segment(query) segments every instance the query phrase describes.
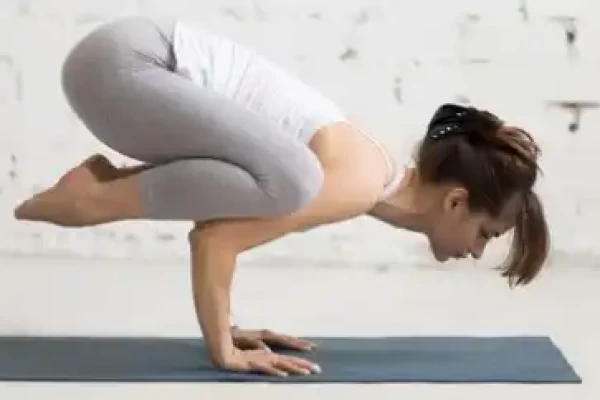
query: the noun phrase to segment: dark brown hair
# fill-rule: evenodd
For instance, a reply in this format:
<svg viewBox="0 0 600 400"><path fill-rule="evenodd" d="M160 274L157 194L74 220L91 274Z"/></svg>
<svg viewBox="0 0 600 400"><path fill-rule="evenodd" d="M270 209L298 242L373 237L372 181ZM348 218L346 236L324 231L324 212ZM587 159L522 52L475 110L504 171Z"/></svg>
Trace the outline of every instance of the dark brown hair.
<svg viewBox="0 0 600 400"><path fill-rule="evenodd" d="M540 150L531 135L521 128L508 125L494 114L484 110L452 104L443 104L434 114L428 126L427 132L417 151L416 166L421 180L432 183L456 183L465 187L469 194L469 208L475 212L486 212L493 217L498 217L509 200L519 195L521 203L514 228L511 250L505 264L499 267L503 277L507 277L511 287L529 283L539 272L546 259L548 251L549 235L543 208L539 198L533 190L539 171L537 160Z"/></svg>

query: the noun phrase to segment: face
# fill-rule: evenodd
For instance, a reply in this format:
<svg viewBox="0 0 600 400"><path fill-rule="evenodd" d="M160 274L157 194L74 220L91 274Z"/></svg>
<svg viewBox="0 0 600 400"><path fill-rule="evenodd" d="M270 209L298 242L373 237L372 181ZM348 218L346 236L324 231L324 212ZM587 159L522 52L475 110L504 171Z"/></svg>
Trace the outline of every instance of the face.
<svg viewBox="0 0 600 400"><path fill-rule="evenodd" d="M505 209L497 219L484 212L475 213L470 211L468 205L468 192L461 188L452 188L443 195L436 217L435 227L428 236L433 255L438 261L442 262L452 258L462 258L470 256L477 259L481 257L487 244L493 239L502 235L513 226L516 204L509 203Z"/></svg>

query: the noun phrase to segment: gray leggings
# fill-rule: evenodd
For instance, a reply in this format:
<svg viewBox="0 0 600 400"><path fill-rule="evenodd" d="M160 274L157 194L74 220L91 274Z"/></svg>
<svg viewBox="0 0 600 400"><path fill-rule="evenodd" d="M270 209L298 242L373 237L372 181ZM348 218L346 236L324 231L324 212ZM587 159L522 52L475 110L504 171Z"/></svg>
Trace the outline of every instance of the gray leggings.
<svg viewBox="0 0 600 400"><path fill-rule="evenodd" d="M222 218L275 216L294 212L307 204L319 191L323 181L323 173L319 161L304 141L293 137L261 117L217 94L194 84L187 79L173 72L175 63L171 43L171 24L159 24L145 18L127 17L102 25L77 43L65 60L62 78L64 92L71 107L89 130L103 143L121 154L154 166L139 174L140 191L146 219L204 221Z"/></svg>

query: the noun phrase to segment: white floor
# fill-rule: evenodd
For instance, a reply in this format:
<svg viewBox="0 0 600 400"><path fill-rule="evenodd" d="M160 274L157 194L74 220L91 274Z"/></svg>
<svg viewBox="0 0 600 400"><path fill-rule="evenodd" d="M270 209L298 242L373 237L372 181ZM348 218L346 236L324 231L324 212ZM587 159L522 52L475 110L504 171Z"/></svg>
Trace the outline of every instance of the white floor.
<svg viewBox="0 0 600 400"><path fill-rule="evenodd" d="M548 271L532 286L511 291L492 271L473 268L426 270L408 266L404 270L381 272L371 269L312 268L300 269L269 267L241 266L236 283L235 302L239 321L253 327L266 327L300 335L358 335L457 334L486 335L538 334L551 336L584 380L582 385L430 384L362 385L171 384L90 384L0 383L0 399L18 400L51 399L199 399L203 398L234 399L246 398L277 399L329 399L336 395L346 399L476 399L584 399L597 400L600 395L600 269L579 265L565 265ZM119 263L109 261L2 259L0 263L0 334L82 334L93 335L120 334L195 335L197 330L190 298L187 266L183 264Z"/></svg>

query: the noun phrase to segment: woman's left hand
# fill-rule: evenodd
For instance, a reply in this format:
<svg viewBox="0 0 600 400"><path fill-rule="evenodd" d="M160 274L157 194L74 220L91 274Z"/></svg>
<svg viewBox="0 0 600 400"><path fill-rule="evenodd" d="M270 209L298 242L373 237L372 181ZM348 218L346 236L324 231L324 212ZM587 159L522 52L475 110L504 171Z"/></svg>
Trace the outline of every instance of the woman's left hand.
<svg viewBox="0 0 600 400"><path fill-rule="evenodd" d="M280 349L286 349L304 351L308 351L315 348L316 344L307 340L275 332L267 329L253 330L240 329L235 327L231 330L234 345L241 350L262 349L272 351L272 347Z"/></svg>

